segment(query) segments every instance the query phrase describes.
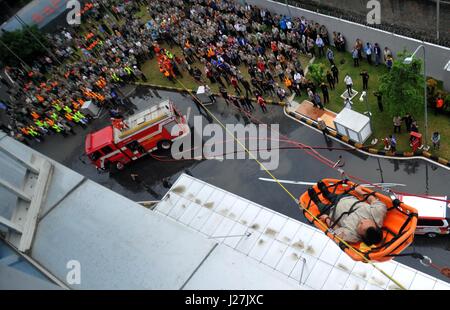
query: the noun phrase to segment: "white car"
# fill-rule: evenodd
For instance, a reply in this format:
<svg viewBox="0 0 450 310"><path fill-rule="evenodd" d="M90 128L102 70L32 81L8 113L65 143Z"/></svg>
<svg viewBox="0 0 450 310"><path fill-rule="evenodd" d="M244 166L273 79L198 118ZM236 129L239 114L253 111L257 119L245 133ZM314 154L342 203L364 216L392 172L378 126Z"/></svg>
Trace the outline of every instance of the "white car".
<svg viewBox="0 0 450 310"><path fill-rule="evenodd" d="M418 221L415 235L425 235L429 237L435 237L439 235L445 235L450 234L450 220L447 216L447 209L450 208L450 205L443 201L432 199L413 196L400 196L399 199L405 203L418 210ZM447 200L447 196L433 197L429 197L443 200Z"/></svg>

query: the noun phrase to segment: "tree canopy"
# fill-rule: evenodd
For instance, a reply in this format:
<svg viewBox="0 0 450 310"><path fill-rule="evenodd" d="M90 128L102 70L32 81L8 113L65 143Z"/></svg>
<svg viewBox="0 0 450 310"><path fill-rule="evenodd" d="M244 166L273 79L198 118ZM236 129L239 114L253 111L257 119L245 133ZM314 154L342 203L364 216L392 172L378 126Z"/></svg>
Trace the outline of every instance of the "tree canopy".
<svg viewBox="0 0 450 310"><path fill-rule="evenodd" d="M326 68L324 64L319 63L317 64L311 64L309 67L309 72L312 80L318 85L325 81L326 75Z"/></svg>
<svg viewBox="0 0 450 310"><path fill-rule="evenodd" d="M415 115L419 114L423 111L424 105L424 79L422 65L422 60L416 58L409 64L404 63L405 57L411 56L405 52L398 54L398 58L394 61L392 69L380 78L380 87L379 89L383 96L383 102L385 103L387 111L391 117L408 113Z"/></svg>
<svg viewBox="0 0 450 310"><path fill-rule="evenodd" d="M47 44L47 40L40 30L35 25L26 29L20 29L10 32L4 32L0 39L4 43L0 45L0 60L3 64L11 66L16 66L20 64L20 61L3 45L5 45L28 64L31 64L35 58L39 57L45 54L45 50L39 44L34 37L37 38L45 45ZM33 32L34 36L32 36L29 32Z"/></svg>

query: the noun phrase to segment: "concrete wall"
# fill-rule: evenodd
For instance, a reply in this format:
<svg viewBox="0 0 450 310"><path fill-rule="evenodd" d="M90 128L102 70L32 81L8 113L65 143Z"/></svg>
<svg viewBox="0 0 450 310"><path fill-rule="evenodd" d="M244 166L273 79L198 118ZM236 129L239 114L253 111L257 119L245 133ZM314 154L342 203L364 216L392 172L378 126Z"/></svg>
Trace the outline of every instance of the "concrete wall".
<svg viewBox="0 0 450 310"><path fill-rule="evenodd" d="M265 8L275 13L287 15L291 14L297 17L303 16L308 20L312 20L326 26L331 35L333 31L340 32L345 36L347 43L347 49L350 50L358 37L365 43L369 41L373 43L379 43L382 49L387 45L394 54L405 49L412 52L421 44L425 45L426 49L426 57L427 75L445 82L449 77L443 69L450 59L450 48L440 46L429 43L425 43L417 40L401 36L347 21L291 6L289 6L289 11L286 5L269 0L247 0L248 3L263 8ZM419 58L423 54L418 54Z"/></svg>
<svg viewBox="0 0 450 310"><path fill-rule="evenodd" d="M437 20L437 11L436 0L378 0L381 5L381 16L383 24L394 24L398 26L406 27L412 30L423 32L428 37L435 38L436 34ZM315 7L320 10L324 8L329 9L335 8L345 12L347 16L352 16L357 15L365 19L368 12L367 6L368 0L291 0L289 1L299 3L301 7L316 11ZM450 39L450 2L441 0L440 9L440 38Z"/></svg>

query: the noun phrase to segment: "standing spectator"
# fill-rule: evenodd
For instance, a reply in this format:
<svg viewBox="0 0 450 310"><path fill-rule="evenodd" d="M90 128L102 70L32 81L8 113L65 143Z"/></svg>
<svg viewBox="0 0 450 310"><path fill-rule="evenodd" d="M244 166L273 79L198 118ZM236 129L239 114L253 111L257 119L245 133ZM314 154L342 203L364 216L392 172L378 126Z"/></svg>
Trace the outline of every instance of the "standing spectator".
<svg viewBox="0 0 450 310"><path fill-rule="evenodd" d="M375 65L378 67L381 62L381 56L382 52L380 47L378 43L375 43L373 53L374 51L375 57Z"/></svg>
<svg viewBox="0 0 450 310"><path fill-rule="evenodd" d="M372 46L368 41L365 48L365 51L368 63L371 65L372 65Z"/></svg>
<svg viewBox="0 0 450 310"><path fill-rule="evenodd" d="M368 86L369 78L370 77L367 71L368 70L363 70L360 74L362 78L363 84L363 90L368 90Z"/></svg>
<svg viewBox="0 0 450 310"><path fill-rule="evenodd" d="M419 133L419 128L416 121L413 121L411 125L411 132L414 132Z"/></svg>
<svg viewBox="0 0 450 310"><path fill-rule="evenodd" d="M354 67L359 67L359 56L358 51L355 46L355 48L352 51L352 56L354 63Z"/></svg>
<svg viewBox="0 0 450 310"><path fill-rule="evenodd" d="M265 112L266 114L267 110L266 103L264 99L260 94L257 98L257 101L261 108L264 114Z"/></svg>
<svg viewBox="0 0 450 310"><path fill-rule="evenodd" d="M386 63L389 57L391 57L391 59L393 55L392 54L392 53L388 47L385 47L383 52L384 62Z"/></svg>
<svg viewBox="0 0 450 310"><path fill-rule="evenodd" d="M247 80L243 79L242 78L241 82L246 92L246 96L250 95L248 94L252 92L250 84Z"/></svg>
<svg viewBox="0 0 450 310"><path fill-rule="evenodd" d="M324 110L324 107L322 103L320 95L317 93L315 93L314 96L314 102L313 100L314 106L318 106L320 110L321 109Z"/></svg>
<svg viewBox="0 0 450 310"><path fill-rule="evenodd" d="M444 99L443 99L441 94L439 94L436 100L435 111L435 115L436 115L439 113L437 112L442 113L444 108Z"/></svg>
<svg viewBox="0 0 450 310"><path fill-rule="evenodd" d="M357 50L359 60L362 60L363 56L362 55L363 48L363 44L361 40L358 38L356 41L355 45L355 49Z"/></svg>
<svg viewBox="0 0 450 310"><path fill-rule="evenodd" d="M403 119L405 122L406 129L408 133L411 132L412 124L414 120L413 119L411 115L409 114L411 113L407 113L403 118Z"/></svg>
<svg viewBox="0 0 450 310"><path fill-rule="evenodd" d="M396 151L396 147L397 143L396 139L394 135L390 135L389 137L390 139L390 143L391 151L395 153Z"/></svg>
<svg viewBox="0 0 450 310"><path fill-rule="evenodd" d="M238 81L235 76L232 76L231 80L231 84L234 88L237 94L240 95L241 95L242 90L241 89L239 86Z"/></svg>
<svg viewBox="0 0 450 310"><path fill-rule="evenodd" d="M386 137L382 140L384 144L384 149L385 151L389 151L391 148L391 141L390 137Z"/></svg>
<svg viewBox="0 0 450 310"><path fill-rule="evenodd" d="M378 106L380 112L383 112L384 108L383 110L382 97L382 96L381 92L378 91L373 93L376 98L377 98L377 102Z"/></svg>
<svg viewBox="0 0 450 310"><path fill-rule="evenodd" d="M439 150L440 148L440 136L439 131L438 133L437 131L433 133L432 137L432 141L434 150Z"/></svg>
<svg viewBox="0 0 450 310"><path fill-rule="evenodd" d="M397 132L400 134L401 133L401 129L402 119L401 117L397 115L397 117L396 115L393 119L394 131L394 133L398 133Z"/></svg>
<svg viewBox="0 0 450 310"><path fill-rule="evenodd" d="M326 123L320 118L318 118L317 121L317 125L319 130L321 130L324 136L326 143L328 143L330 142L330 138L328 136L329 131L328 130Z"/></svg>
<svg viewBox="0 0 450 310"><path fill-rule="evenodd" d="M345 79L344 77L344 82L345 82L348 93L348 96L351 97L352 97L353 93L353 88L352 90L353 84L352 78L348 75L350 74L346 74Z"/></svg>
<svg viewBox="0 0 450 310"><path fill-rule="evenodd" d="M324 44L323 39L319 36L321 35L317 35L316 42L315 41L317 48L318 46L319 53L319 57L325 56L324 55Z"/></svg>
<svg viewBox="0 0 450 310"><path fill-rule="evenodd" d="M386 66L388 70L391 70L393 65L393 58L390 56L389 55L386 61Z"/></svg>
<svg viewBox="0 0 450 310"><path fill-rule="evenodd" d="M339 82L339 70L336 65L332 65L331 68L331 70L333 74L335 84L338 84Z"/></svg>
<svg viewBox="0 0 450 310"><path fill-rule="evenodd" d="M331 65L335 65L334 60L334 54L332 50L330 49L332 48L328 48L327 51L326 55L328 60L329 61Z"/></svg>
<svg viewBox="0 0 450 310"><path fill-rule="evenodd" d="M309 88L307 88L307 91L308 97L311 103L314 103L314 95L313 91Z"/></svg>
<svg viewBox="0 0 450 310"><path fill-rule="evenodd" d="M315 42L312 38L308 37L307 42L307 49L309 53L310 53L312 57L315 57L316 56L315 49Z"/></svg>
<svg viewBox="0 0 450 310"><path fill-rule="evenodd" d="M329 102L329 93L327 85L325 83L321 83L320 87L322 91L324 104L330 103Z"/></svg>
<svg viewBox="0 0 450 310"><path fill-rule="evenodd" d="M345 52L345 46L346 42L344 36L339 32L337 36L337 41L338 45L337 46L339 51L344 52Z"/></svg>
<svg viewBox="0 0 450 310"><path fill-rule="evenodd" d="M331 89L334 90L335 86L335 80L331 72L328 69L326 76L328 82Z"/></svg>
<svg viewBox="0 0 450 310"><path fill-rule="evenodd" d="M222 96L227 104L228 105L230 101L230 99L227 91L226 88L222 87L221 86L219 90Z"/></svg>

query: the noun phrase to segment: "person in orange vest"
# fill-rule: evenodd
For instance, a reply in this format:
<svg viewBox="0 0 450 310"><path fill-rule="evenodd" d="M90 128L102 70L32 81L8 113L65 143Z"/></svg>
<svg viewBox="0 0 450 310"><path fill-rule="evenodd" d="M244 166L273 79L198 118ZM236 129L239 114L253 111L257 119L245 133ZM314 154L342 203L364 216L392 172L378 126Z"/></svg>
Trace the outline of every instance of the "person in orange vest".
<svg viewBox="0 0 450 310"><path fill-rule="evenodd" d="M284 83L287 89L289 90L290 94L292 94L292 82L291 80L287 75L284 80Z"/></svg>
<svg viewBox="0 0 450 310"><path fill-rule="evenodd" d="M444 109L444 99L443 99L441 94L439 94L436 100L435 112L435 116L436 115L439 113L437 112L442 113Z"/></svg>
<svg viewBox="0 0 450 310"><path fill-rule="evenodd" d="M45 101L44 97L43 97L40 95L36 95L36 97L40 103L44 102Z"/></svg>
<svg viewBox="0 0 450 310"><path fill-rule="evenodd" d="M32 111L31 113L31 117L32 116L34 120L40 119L40 115L35 111Z"/></svg>

